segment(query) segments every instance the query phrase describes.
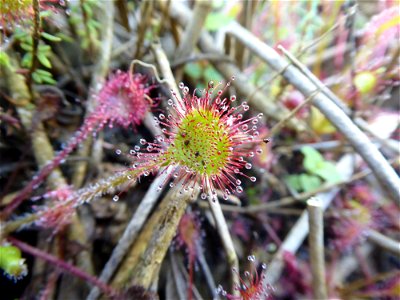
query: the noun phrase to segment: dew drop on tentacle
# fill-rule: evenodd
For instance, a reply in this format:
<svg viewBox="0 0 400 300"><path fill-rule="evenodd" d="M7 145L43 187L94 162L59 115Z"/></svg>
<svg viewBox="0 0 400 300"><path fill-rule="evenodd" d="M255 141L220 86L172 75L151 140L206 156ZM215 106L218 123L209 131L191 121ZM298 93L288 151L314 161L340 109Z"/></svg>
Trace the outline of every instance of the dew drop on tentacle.
<svg viewBox="0 0 400 300"><path fill-rule="evenodd" d="M115 202L117 202L119 200L119 196L118 195L114 195L112 200Z"/></svg>
<svg viewBox="0 0 400 300"><path fill-rule="evenodd" d="M114 152L118 155L119 155L123 152L119 149L118 149Z"/></svg>

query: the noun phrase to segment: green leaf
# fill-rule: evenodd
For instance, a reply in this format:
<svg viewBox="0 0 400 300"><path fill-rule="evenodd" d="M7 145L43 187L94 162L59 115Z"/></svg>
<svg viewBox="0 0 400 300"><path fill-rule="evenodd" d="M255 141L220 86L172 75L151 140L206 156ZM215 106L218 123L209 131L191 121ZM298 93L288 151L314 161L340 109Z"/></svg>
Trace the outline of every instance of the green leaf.
<svg viewBox="0 0 400 300"><path fill-rule="evenodd" d="M326 161L322 163L318 169L314 170L314 174L318 175L326 181L330 183L334 183L339 182L342 178L336 167L333 163Z"/></svg>
<svg viewBox="0 0 400 300"><path fill-rule="evenodd" d="M22 59L21 64L23 67L30 68L32 65L32 53L29 52L25 54Z"/></svg>
<svg viewBox="0 0 400 300"><path fill-rule="evenodd" d="M306 192L314 190L321 186L322 182L321 181L317 176L305 174L301 174L299 177L299 181L302 191Z"/></svg>
<svg viewBox="0 0 400 300"><path fill-rule="evenodd" d="M0 245L0 268L3 269L6 274L11 278L16 280L21 278L27 275L27 267L25 263L25 259L22 258L20 249L14 246L10 245Z"/></svg>
<svg viewBox="0 0 400 300"><path fill-rule="evenodd" d="M52 77L43 76L41 77L43 82L46 83L54 85L57 84L57 80L56 82Z"/></svg>
<svg viewBox="0 0 400 300"><path fill-rule="evenodd" d="M41 69L36 69L35 72L42 76L52 77L52 73L49 72L45 70Z"/></svg>
<svg viewBox="0 0 400 300"><path fill-rule="evenodd" d="M210 13L207 17L205 23L205 28L211 31L215 31L219 29L224 26L228 25L230 22L234 20L234 17L221 13L213 12L215 13Z"/></svg>
<svg viewBox="0 0 400 300"><path fill-rule="evenodd" d="M187 74L194 79L200 79L202 74L202 70L199 64L197 63L188 63L190 64L186 64L184 69Z"/></svg>
<svg viewBox="0 0 400 300"><path fill-rule="evenodd" d="M60 42L62 39L59 37L49 34L45 32L43 32L42 31L41 36L44 38L50 41L56 42Z"/></svg>
<svg viewBox="0 0 400 300"><path fill-rule="evenodd" d="M290 175L286 177L285 180L289 187L293 189L293 190L300 191L301 189L301 187L299 179L299 175Z"/></svg>
<svg viewBox="0 0 400 300"><path fill-rule="evenodd" d="M306 146L301 149L302 154L304 155L303 166L305 170L312 174L313 174L316 169L319 169L324 160L323 156L316 150L314 148L307 146Z"/></svg>
<svg viewBox="0 0 400 300"><path fill-rule="evenodd" d="M9 57L5 52L1 51L0 52L0 66L8 66L9 64Z"/></svg>
<svg viewBox="0 0 400 300"><path fill-rule="evenodd" d="M208 79L209 80L219 81L223 80L223 78L219 72L213 67L210 64L209 67L208 65L204 71L204 77Z"/></svg>
<svg viewBox="0 0 400 300"><path fill-rule="evenodd" d="M52 68L51 63L47 57L42 53L38 53L38 59L42 65L48 68Z"/></svg>
<svg viewBox="0 0 400 300"><path fill-rule="evenodd" d="M75 40L71 37L61 32L57 34L57 37L61 38L64 41L69 43L73 43L74 41Z"/></svg>
<svg viewBox="0 0 400 300"><path fill-rule="evenodd" d="M39 45L38 47L38 51L41 53L49 53L51 51L51 47L48 45Z"/></svg>
<svg viewBox="0 0 400 300"><path fill-rule="evenodd" d="M33 46L29 44L25 43L21 43L21 48L25 50L25 51L32 52L33 50Z"/></svg>
<svg viewBox="0 0 400 300"><path fill-rule="evenodd" d="M34 72L32 73L32 77L35 82L40 84L43 83L42 77L38 74Z"/></svg>

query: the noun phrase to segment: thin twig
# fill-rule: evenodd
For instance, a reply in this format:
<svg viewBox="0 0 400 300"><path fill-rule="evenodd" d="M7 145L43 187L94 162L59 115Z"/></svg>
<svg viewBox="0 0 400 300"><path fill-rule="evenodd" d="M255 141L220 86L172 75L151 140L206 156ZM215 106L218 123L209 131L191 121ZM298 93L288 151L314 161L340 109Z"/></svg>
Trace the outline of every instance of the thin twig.
<svg viewBox="0 0 400 300"><path fill-rule="evenodd" d="M324 249L323 234L323 211L320 202L317 198L312 198L307 201L307 206L309 221L309 239L310 259L313 281L313 287L314 295L315 299L327 299L327 289L325 275Z"/></svg>
<svg viewBox="0 0 400 300"><path fill-rule="evenodd" d="M186 27L181 40L179 46L174 55L174 59L188 57L192 52L199 39L201 31L205 22L207 15L211 8L211 2L207 1L196 1L194 6L193 13L193 17L189 23Z"/></svg>
<svg viewBox="0 0 400 300"><path fill-rule="evenodd" d="M268 271L265 278L263 278L263 285L266 286L269 284L274 285L279 278L283 269L283 253L288 252L294 254L302 244L309 230L308 221L308 214L305 210L296 223L291 229L285 238L279 249L270 263ZM346 179L350 178L354 167L354 159L353 154L347 154L337 163L336 167L339 173L341 173L343 178ZM319 194L315 196L321 201L322 209L325 210L339 191L339 187L332 190L332 191Z"/></svg>
<svg viewBox="0 0 400 300"><path fill-rule="evenodd" d="M117 293L114 289L95 277L72 265L54 256L39 249L33 247L27 244L12 237L8 237L8 241L23 251L35 257L42 259L56 267L57 267L64 271L82 279L87 282L91 283L101 289L105 294L110 296L117 295Z"/></svg>
<svg viewBox="0 0 400 300"><path fill-rule="evenodd" d="M209 206L215 221L218 232L222 240L223 245L228 258L228 263L231 270L237 270L232 273L232 294L236 296L239 295L237 286L240 286L239 271L239 264L237 256L229 230L224 216L219 201L212 196L211 194L208 198L209 202Z"/></svg>
<svg viewBox="0 0 400 300"><path fill-rule="evenodd" d="M287 110L276 103L269 99L251 83L248 81L248 76L241 72L239 68L234 64L222 61L212 61L213 64L220 73L227 78L231 78L234 74L236 80L232 81L232 85L236 88L239 94L249 97L252 95L252 99L248 99L250 105L267 116L278 121L286 116ZM187 25L193 17L193 12L179 1L172 1L169 9L169 13L171 17L183 26ZM215 45L215 41L208 33L203 30L199 41L199 45L203 53L218 55L224 55L223 51ZM300 121L296 120L296 123L291 119L288 125L300 131L305 129L305 125ZM157 3L161 6L163 5L162 1Z"/></svg>
<svg viewBox="0 0 400 300"><path fill-rule="evenodd" d="M367 232L367 239L371 242L379 246L384 249L389 251L396 255L398 257L400 257L400 242L397 241L384 235L377 231L370 228Z"/></svg>

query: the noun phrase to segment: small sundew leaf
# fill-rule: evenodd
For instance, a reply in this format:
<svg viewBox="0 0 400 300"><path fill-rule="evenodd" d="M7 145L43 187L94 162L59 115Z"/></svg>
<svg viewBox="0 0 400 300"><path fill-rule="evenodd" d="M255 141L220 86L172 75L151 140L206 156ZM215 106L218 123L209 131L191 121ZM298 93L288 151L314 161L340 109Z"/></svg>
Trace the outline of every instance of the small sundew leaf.
<svg viewBox="0 0 400 300"><path fill-rule="evenodd" d="M42 31L41 36L44 38L50 41L55 42L60 42L62 39L59 37L49 34L45 32L43 32Z"/></svg>
<svg viewBox="0 0 400 300"><path fill-rule="evenodd" d="M301 187L299 179L299 175L290 175L285 178L286 183L290 186L289 187L297 191L300 191L301 189Z"/></svg>
<svg viewBox="0 0 400 300"><path fill-rule="evenodd" d="M336 167L333 163L325 161L320 165L320 167L319 168L314 170L314 174L318 175L326 181L330 183L334 183L339 182L342 178Z"/></svg>
<svg viewBox="0 0 400 300"><path fill-rule="evenodd" d="M27 267L25 263L25 259L21 258L21 252L19 248L9 245L2 245L0 248L0 267L5 273L8 276L12 279L17 280L27 275Z"/></svg>
<svg viewBox="0 0 400 300"><path fill-rule="evenodd" d="M320 165L324 162L324 158L323 157L318 151L311 147L306 146L301 149L301 151L304 156L303 165L304 167L309 173L313 173L316 169L320 168Z"/></svg>
<svg viewBox="0 0 400 300"><path fill-rule="evenodd" d="M300 186L302 191L306 192L314 190L321 186L322 183L320 179L316 176L306 174L303 174L299 175L299 180Z"/></svg>

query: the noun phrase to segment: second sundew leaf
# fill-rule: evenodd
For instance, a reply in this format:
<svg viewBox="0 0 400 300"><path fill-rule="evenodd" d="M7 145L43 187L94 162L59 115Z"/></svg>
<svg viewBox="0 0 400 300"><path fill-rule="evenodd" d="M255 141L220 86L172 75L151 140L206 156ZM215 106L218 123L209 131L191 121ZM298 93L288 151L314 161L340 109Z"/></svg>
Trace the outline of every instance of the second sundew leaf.
<svg viewBox="0 0 400 300"><path fill-rule="evenodd" d="M323 157L318 151L311 147L306 146L301 149L302 154L304 155L303 166L308 173L319 176L327 182L334 183L340 181L341 179L340 173L337 171L336 167L333 163L326 161Z"/></svg>
<svg viewBox="0 0 400 300"><path fill-rule="evenodd" d="M324 179L326 182L333 183L339 182L342 178L336 167L333 163L325 161L320 165L320 168L316 169L313 173Z"/></svg>
<svg viewBox="0 0 400 300"><path fill-rule="evenodd" d="M301 174L300 176L299 174L299 181L301 189L305 192L313 191L314 190L321 186L322 182L321 181L317 176L305 174Z"/></svg>
<svg viewBox="0 0 400 300"><path fill-rule="evenodd" d="M303 165L306 171L310 173L314 173L314 170L318 169L323 164L324 160L323 156L316 150L312 147L306 146L301 149L301 151L304 156Z"/></svg>

